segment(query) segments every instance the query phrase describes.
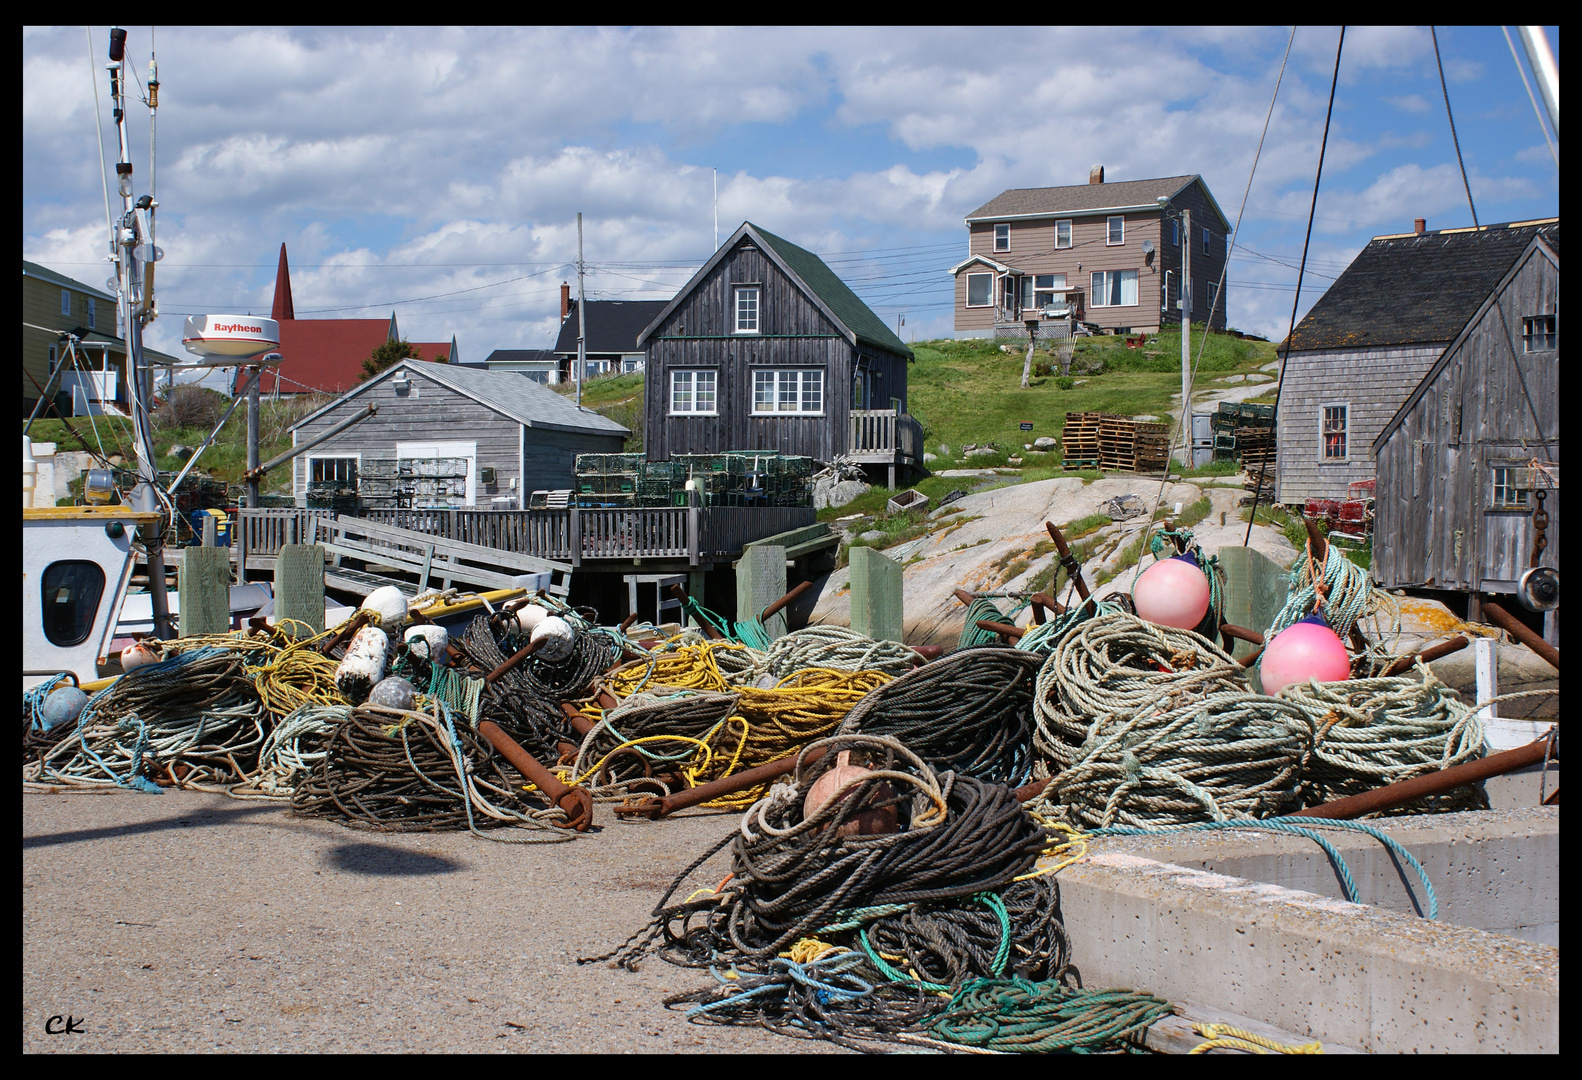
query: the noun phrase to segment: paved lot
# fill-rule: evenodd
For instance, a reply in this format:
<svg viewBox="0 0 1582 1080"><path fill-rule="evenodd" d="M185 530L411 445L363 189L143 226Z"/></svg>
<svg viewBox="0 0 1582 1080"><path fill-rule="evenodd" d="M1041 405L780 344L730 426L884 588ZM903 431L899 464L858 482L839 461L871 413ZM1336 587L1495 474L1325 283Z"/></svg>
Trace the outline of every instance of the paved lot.
<svg viewBox="0 0 1582 1080"><path fill-rule="evenodd" d="M666 994L705 986L710 976L649 958L637 973L574 962L577 956L605 953L641 926L672 876L737 823L738 816L698 813L663 822L620 822L601 810L602 830L569 843L527 846L494 843L463 833L387 835L291 817L281 805L169 790L164 795L29 793L23 795L23 1050L29 1052L318 1051L477 1052L797 1052L835 1048L754 1030L697 1025L659 1003ZM716 859L699 876L698 887L716 885L729 868ZM73 1033L47 1034L66 1025L55 1017L74 1017Z"/></svg>

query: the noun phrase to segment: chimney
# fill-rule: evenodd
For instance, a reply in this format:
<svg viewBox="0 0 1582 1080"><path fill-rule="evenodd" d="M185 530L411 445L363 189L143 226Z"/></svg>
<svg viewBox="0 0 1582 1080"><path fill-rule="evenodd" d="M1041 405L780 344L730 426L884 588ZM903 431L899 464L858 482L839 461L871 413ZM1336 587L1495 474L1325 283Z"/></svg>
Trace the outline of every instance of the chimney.
<svg viewBox="0 0 1582 1080"><path fill-rule="evenodd" d="M563 281L560 288L560 314L563 321L568 316L570 309L570 291L568 282Z"/></svg>
<svg viewBox="0 0 1582 1080"><path fill-rule="evenodd" d="M1418 235L1424 234L1426 229L1426 220L1420 217L1414 219L1414 232Z"/></svg>
<svg viewBox="0 0 1582 1080"><path fill-rule="evenodd" d="M1101 165L1095 165L1090 169L1089 184L1091 185L1104 183L1104 167Z"/></svg>

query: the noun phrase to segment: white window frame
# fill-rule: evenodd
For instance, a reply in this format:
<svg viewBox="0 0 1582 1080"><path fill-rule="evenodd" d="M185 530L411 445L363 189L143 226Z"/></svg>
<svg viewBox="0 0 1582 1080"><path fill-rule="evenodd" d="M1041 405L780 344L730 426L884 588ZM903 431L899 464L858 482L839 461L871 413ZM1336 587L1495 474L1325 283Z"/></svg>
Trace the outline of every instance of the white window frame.
<svg viewBox="0 0 1582 1080"><path fill-rule="evenodd" d="M1055 249L1069 249L1073 247L1073 219L1063 219L1054 221L1055 239ZM1064 242L1062 242L1062 227L1064 231Z"/></svg>
<svg viewBox="0 0 1582 1080"><path fill-rule="evenodd" d="M997 223L992 226L992 250L997 253L1011 251L1011 227L1009 223ZM1004 230L1004 242L1001 246L1001 230Z"/></svg>
<svg viewBox="0 0 1582 1080"><path fill-rule="evenodd" d="M1531 353L1552 351L1557 348L1558 332L1558 316L1554 313L1523 317L1523 353ZM1535 340L1543 342L1539 347L1534 347Z"/></svg>
<svg viewBox="0 0 1582 1080"><path fill-rule="evenodd" d="M1106 246L1122 246L1125 242L1125 222L1124 215L1114 215L1106 217ZM1115 239L1116 226L1119 222L1120 239Z"/></svg>
<svg viewBox="0 0 1582 1080"><path fill-rule="evenodd" d="M314 463L350 461L354 464L360 476L360 468L361 452L339 452L327 454L313 454L305 455L306 466L304 474L304 491L307 485L314 482ZM329 479L340 480L355 486L357 477L345 478L336 476Z"/></svg>
<svg viewBox="0 0 1582 1080"><path fill-rule="evenodd" d="M1125 270L1118 269L1106 271L1094 271L1090 273L1090 296L1088 306L1093 308L1138 307L1137 288L1138 273L1135 269ZM1125 288L1122 284L1122 303L1113 304L1108 301L1111 285L1110 275L1123 275L1120 280L1124 283L1126 274L1131 275L1132 287L1132 298L1130 303L1124 302ZM1097 279L1104 277L1104 285L1100 288Z"/></svg>
<svg viewBox="0 0 1582 1080"><path fill-rule="evenodd" d="M716 368L690 368L671 370L669 394L669 415L718 415L718 374ZM699 408L700 388L705 380L708 384L709 409ZM685 402L679 396L685 383Z"/></svg>
<svg viewBox="0 0 1582 1080"><path fill-rule="evenodd" d="M1202 232L1203 244L1202 254L1207 256L1212 254L1211 248L1212 232L1207 228L1203 228Z"/></svg>
<svg viewBox="0 0 1582 1080"><path fill-rule="evenodd" d="M800 369L754 368L753 375L751 414L760 417L769 417L790 415L805 416L821 416L825 415L824 369ZM818 405L816 409L806 407L810 397L815 395ZM772 404L773 408L761 407L766 404ZM764 397L766 388L770 397Z"/></svg>
<svg viewBox="0 0 1582 1080"><path fill-rule="evenodd" d="M1349 401L1332 401L1319 404L1318 410L1318 455L1321 464L1338 464L1350 462ZM1330 410L1342 410L1339 418L1342 426L1336 430L1343 438L1344 453L1337 456L1329 455L1327 436L1334 433L1328 426L1334 418L1330 416Z"/></svg>
<svg viewBox="0 0 1582 1080"><path fill-rule="evenodd" d="M1211 317L1215 307L1218 296L1218 291L1219 287L1217 282L1209 282L1207 285L1207 299L1208 307L1206 313Z"/></svg>
<svg viewBox="0 0 1582 1080"><path fill-rule="evenodd" d="M1055 294L1063 296L1068 290L1065 273L1054 274L1029 274L1021 277L1021 290L1022 308L1027 309L1041 309L1055 303ZM1039 279L1049 279L1050 283L1042 286L1038 284ZM1040 294L1046 295L1047 299L1039 301Z"/></svg>
<svg viewBox="0 0 1582 1080"><path fill-rule="evenodd" d="M1530 511L1532 506L1528 496L1531 490L1527 467L1516 463L1491 465L1491 504L1489 509L1493 511Z"/></svg>
<svg viewBox="0 0 1582 1080"><path fill-rule="evenodd" d="M970 273L966 274L967 284L965 306L969 308L992 308L994 304L994 274L989 272L982 273ZM971 302L972 288L972 282L973 278L988 278L989 282L986 302L977 304Z"/></svg>
<svg viewBox="0 0 1582 1080"><path fill-rule="evenodd" d="M758 285L740 285L733 288L733 304L732 325L734 334L749 335L761 334L762 314L762 287ZM744 326L743 311L743 300L751 298L751 326Z"/></svg>
<svg viewBox="0 0 1582 1080"><path fill-rule="evenodd" d="M398 460L404 458L467 458L467 469L465 503L469 506L476 505L478 472L477 457L477 442L473 440L422 442L396 442L396 456Z"/></svg>
<svg viewBox="0 0 1582 1080"><path fill-rule="evenodd" d="M71 308L71 294L70 290L62 288L61 293L61 313L63 316L70 317L72 313Z"/></svg>

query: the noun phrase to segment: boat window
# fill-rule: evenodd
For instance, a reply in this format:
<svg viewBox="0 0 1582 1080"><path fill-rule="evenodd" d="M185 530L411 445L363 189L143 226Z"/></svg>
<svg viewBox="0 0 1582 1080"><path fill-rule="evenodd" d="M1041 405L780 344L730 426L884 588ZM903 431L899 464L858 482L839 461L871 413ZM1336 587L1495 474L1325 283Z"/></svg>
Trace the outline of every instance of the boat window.
<svg viewBox="0 0 1582 1080"><path fill-rule="evenodd" d="M48 641L58 646L75 646L86 640L91 633L105 584L105 574L99 564L83 560L53 562L44 572L41 579L42 594L43 628Z"/></svg>

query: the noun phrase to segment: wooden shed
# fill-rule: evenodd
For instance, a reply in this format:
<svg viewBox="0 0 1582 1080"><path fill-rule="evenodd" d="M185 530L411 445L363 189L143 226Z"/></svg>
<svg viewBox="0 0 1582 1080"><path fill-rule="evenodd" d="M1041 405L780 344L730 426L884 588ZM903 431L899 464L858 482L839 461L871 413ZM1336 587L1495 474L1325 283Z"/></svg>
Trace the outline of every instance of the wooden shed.
<svg viewBox="0 0 1582 1080"><path fill-rule="evenodd" d="M843 453L867 464L887 466L892 488L897 468L921 464L921 428L907 412L907 367L913 353L817 255L744 222L637 338L646 351L645 452L651 462L681 454L762 449L827 461Z"/></svg>
<svg viewBox="0 0 1582 1080"><path fill-rule="evenodd" d="M1556 567L1560 545L1558 471L1559 453L1558 224L1532 234L1520 255L1491 288L1470 321L1419 382L1371 446L1378 465L1373 573L1379 585L1489 594L1513 594L1524 572L1534 565ZM1535 521L1540 509L1547 514L1546 545L1537 552ZM1557 623L1550 617L1545 630L1557 640Z"/></svg>
<svg viewBox="0 0 1582 1080"><path fill-rule="evenodd" d="M438 458L466 460L466 486L460 505L491 506L492 500L516 497L520 507L532 490L572 488L577 454L622 452L628 429L516 372L485 370L409 359L400 362L304 418L292 429L293 445L303 445L372 402L378 405L377 414L295 459L293 492L303 506L309 481L337 480L355 485L362 459Z"/></svg>
<svg viewBox="0 0 1582 1080"><path fill-rule="evenodd" d="M1307 499L1346 499L1349 485L1376 478L1372 444L1537 234L1555 227L1555 219L1429 231L1419 218L1415 232L1373 238L1295 327L1283 373L1277 429L1277 502L1300 505Z"/></svg>

